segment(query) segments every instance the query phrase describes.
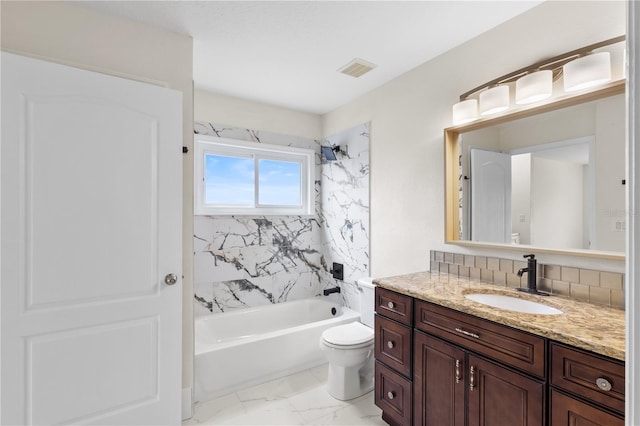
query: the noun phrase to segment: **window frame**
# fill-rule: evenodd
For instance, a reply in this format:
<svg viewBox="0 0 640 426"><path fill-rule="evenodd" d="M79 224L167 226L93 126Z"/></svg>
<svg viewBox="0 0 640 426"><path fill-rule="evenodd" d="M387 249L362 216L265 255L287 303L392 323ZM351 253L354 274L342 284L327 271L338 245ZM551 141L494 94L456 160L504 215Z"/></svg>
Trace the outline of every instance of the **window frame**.
<svg viewBox="0 0 640 426"><path fill-rule="evenodd" d="M280 215L313 216L315 212L314 202L315 166L315 152L310 149L243 141L226 138L222 138L205 135L194 135L195 152L194 157L194 215L251 215L255 216ZM248 206L206 204L206 186L205 182L206 154L250 158L254 159L254 205ZM259 165L260 160L271 160L287 162L295 162L300 164L300 196L301 206L259 205L260 188L259 179L260 172Z"/></svg>

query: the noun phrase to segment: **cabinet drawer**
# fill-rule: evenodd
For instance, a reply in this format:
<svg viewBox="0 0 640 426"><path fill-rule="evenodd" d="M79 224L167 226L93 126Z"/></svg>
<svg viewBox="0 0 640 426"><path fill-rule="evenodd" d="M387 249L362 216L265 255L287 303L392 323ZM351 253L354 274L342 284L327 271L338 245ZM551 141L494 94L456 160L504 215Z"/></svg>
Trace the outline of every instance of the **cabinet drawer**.
<svg viewBox="0 0 640 426"><path fill-rule="evenodd" d="M375 317L375 358L405 376L410 378L412 373L411 357L412 349L412 333L411 328L376 314Z"/></svg>
<svg viewBox="0 0 640 426"><path fill-rule="evenodd" d="M555 386L603 405L620 413L624 413L625 405L625 368L624 363L610 359L578 349L568 347L554 342L551 346L551 384Z"/></svg>
<svg viewBox="0 0 640 426"><path fill-rule="evenodd" d="M597 408L593 406L563 394L551 388L550 407L551 405L550 426L624 426L624 419Z"/></svg>
<svg viewBox="0 0 640 426"><path fill-rule="evenodd" d="M412 325L413 317L413 298L409 296L404 295L378 287L375 287L375 311L379 314L387 317L404 324L408 325Z"/></svg>
<svg viewBox="0 0 640 426"><path fill-rule="evenodd" d="M412 401L412 385L409 380L388 368L380 362L376 361L375 366L375 404L384 411L382 419L393 425L411 425Z"/></svg>
<svg viewBox="0 0 640 426"><path fill-rule="evenodd" d="M545 378L545 354L546 350L544 338L524 332L423 301L416 301L415 308L415 328L458 344L497 361L517 368L541 378Z"/></svg>

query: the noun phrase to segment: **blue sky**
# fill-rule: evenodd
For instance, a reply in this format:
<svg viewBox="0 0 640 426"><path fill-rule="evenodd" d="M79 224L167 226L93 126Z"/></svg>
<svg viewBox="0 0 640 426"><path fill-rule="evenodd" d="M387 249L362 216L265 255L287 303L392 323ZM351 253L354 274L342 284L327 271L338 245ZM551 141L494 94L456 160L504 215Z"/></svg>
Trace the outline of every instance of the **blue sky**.
<svg viewBox="0 0 640 426"><path fill-rule="evenodd" d="M205 159L206 204L218 204L252 206L254 201L254 188L255 162L253 158L248 158L206 154ZM265 159L259 159L259 167L260 203L268 205L284 205L297 206L301 204L300 195L300 179L301 167L300 163Z"/></svg>

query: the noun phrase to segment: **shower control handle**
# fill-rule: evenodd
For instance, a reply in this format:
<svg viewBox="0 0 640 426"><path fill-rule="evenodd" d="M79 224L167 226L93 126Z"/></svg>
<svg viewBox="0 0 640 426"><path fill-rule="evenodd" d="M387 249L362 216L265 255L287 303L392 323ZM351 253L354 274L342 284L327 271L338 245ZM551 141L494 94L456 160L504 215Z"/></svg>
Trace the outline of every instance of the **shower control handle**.
<svg viewBox="0 0 640 426"><path fill-rule="evenodd" d="M177 283L178 279L177 275L175 274L167 274L164 279L164 282L168 285L173 285Z"/></svg>

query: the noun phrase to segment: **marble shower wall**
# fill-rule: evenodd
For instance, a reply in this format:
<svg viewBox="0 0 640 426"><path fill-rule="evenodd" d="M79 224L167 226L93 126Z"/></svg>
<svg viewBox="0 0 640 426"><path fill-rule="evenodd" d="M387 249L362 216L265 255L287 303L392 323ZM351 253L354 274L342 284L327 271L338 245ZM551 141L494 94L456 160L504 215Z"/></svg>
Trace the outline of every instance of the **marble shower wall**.
<svg viewBox="0 0 640 426"><path fill-rule="evenodd" d="M312 149L316 152L315 216L194 216L194 279L196 316L299 299L321 295L323 289L337 285L330 274L331 262L336 261L345 264L345 284L341 295L345 304L353 306L354 289L350 284L357 278L368 274L368 216L368 126L359 126L356 133L354 128L325 142L204 122L195 122L195 133L239 140ZM349 144L347 156L339 156L338 161L326 162L320 158L320 144Z"/></svg>
<svg viewBox="0 0 640 426"><path fill-rule="evenodd" d="M336 153L337 161L326 161L322 163L321 193L322 228L324 247L328 265L336 262L344 264L344 280L341 284L343 301L346 306L357 308L357 288L355 284L359 278L368 276L370 271L369 252L369 236L370 230L369 207L369 122L328 137L322 144L326 146L340 146L342 152Z"/></svg>

